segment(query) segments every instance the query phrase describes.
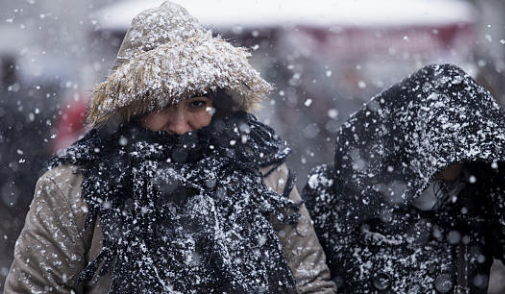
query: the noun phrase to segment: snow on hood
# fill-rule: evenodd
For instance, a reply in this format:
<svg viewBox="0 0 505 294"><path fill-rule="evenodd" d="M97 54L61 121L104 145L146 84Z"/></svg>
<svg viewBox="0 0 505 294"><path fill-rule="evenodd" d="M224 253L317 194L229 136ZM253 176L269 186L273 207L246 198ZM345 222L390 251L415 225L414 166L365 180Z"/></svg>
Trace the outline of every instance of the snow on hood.
<svg viewBox="0 0 505 294"><path fill-rule="evenodd" d="M451 65L436 65L423 68L406 79L374 97L357 112L342 126L337 135L334 166L321 168L312 173L308 188L315 189L319 187L333 185L335 196L352 208L348 212L363 217L380 217L385 211L409 203L420 195L435 175L453 163L470 162L486 162L493 166L500 161L505 161L505 112L488 92L460 69ZM330 199L316 199L316 201L335 201Z"/></svg>
<svg viewBox="0 0 505 294"><path fill-rule="evenodd" d="M141 116L169 105L174 105L185 99L198 95L204 95L211 91L224 90L235 102L240 110L249 111L253 109L264 99L268 97L271 87L248 62L249 53L245 49L233 46L218 36L213 37L211 31L203 28L198 21L182 7L167 0L160 6L146 10L134 18L119 50L112 72L103 83L96 86L92 95L90 109L86 121L94 127L100 127L110 123L128 122L132 118Z"/></svg>

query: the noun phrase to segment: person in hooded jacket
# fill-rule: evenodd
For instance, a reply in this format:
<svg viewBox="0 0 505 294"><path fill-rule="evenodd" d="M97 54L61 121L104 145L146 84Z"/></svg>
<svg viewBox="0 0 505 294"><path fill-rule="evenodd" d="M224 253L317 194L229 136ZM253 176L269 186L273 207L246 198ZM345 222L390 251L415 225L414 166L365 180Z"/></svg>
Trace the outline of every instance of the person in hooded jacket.
<svg viewBox="0 0 505 294"><path fill-rule="evenodd" d="M293 184L293 177L284 164L290 151L285 142L248 112L269 94L270 87L248 63L246 50L231 45L202 27L184 8L167 1L159 7L147 10L135 17L122 45L110 76L95 88L87 118L92 130L54 159L50 170L39 179L25 226L17 242L14 261L7 277L5 293L335 293L335 284L330 280L325 258L307 212Z"/></svg>
<svg viewBox="0 0 505 294"><path fill-rule="evenodd" d="M432 65L422 69L373 98L343 124L337 135L334 165L321 165L312 171L302 194L314 222L314 226L327 256L332 278L337 283L338 293L487 293L488 280L493 259L505 260L505 188L503 180L505 173L505 112L488 92L463 71L452 65Z"/></svg>

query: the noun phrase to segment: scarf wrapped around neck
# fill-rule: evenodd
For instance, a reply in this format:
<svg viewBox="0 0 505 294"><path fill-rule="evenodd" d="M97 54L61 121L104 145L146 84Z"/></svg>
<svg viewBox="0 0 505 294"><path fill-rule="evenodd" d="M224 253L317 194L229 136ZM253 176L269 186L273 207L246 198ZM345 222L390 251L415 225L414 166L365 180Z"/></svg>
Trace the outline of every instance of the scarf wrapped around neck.
<svg viewBox="0 0 505 294"><path fill-rule="evenodd" d="M272 226L271 218L275 217L281 222L296 224L300 203L293 203L288 196L294 184L291 175L282 195L265 186L262 175L257 168L271 166L271 172L284 162L290 151L285 142L275 135L272 129L258 121L250 114L240 112L214 121L208 127L182 135L171 135L164 132L153 132L133 124L123 125L113 131L94 129L54 159L52 165L70 164L79 166L79 171L84 177L81 194L89 209L86 228L99 216L104 237L102 250L96 259L90 262L78 278L81 284L100 277L112 269L112 284L109 293L296 293L294 278L287 265L281 246Z"/></svg>

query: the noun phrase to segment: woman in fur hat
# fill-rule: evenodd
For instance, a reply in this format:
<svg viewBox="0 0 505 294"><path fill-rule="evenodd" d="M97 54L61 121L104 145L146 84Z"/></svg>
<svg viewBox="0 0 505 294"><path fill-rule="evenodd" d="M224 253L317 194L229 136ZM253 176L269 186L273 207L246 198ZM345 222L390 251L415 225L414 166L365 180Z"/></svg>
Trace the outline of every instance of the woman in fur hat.
<svg viewBox="0 0 505 294"><path fill-rule="evenodd" d="M33 201L15 251L15 258L5 285L6 293L332 293L336 287L330 281L325 259L305 208L293 186L293 178L284 164L290 148L272 130L247 112L267 96L270 87L248 63L246 52L212 35L180 6L166 1L162 6L143 12L134 19L120 49L111 75L95 89L87 119L93 130L53 160L51 169L39 179Z"/></svg>

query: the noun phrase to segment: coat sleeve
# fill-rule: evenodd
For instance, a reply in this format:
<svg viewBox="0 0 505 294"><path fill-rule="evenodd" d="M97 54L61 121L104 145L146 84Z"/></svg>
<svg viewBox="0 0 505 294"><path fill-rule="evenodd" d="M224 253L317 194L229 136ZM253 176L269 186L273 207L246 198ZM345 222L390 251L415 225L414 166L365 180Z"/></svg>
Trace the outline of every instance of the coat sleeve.
<svg viewBox="0 0 505 294"><path fill-rule="evenodd" d="M62 191L61 186L69 190L68 178L62 177L61 172L52 170L48 172L39 179L31 205L25 221L25 225L15 245L14 260L6 279L5 288L5 293L57 293L61 294L72 293L82 293L82 289L74 286L73 281L85 266L84 249L81 234L78 230L68 196Z"/></svg>
<svg viewBox="0 0 505 294"><path fill-rule="evenodd" d="M305 206L303 204L300 209L300 217L296 226L282 223L274 219L273 222L274 228L278 236L289 266L293 273L300 293L336 293L336 286L330 279L330 272L326 263L326 258L314 230L311 219ZM265 184L278 192L282 194L289 172L285 164L278 168L265 179ZM289 198L295 202L302 201L295 187L290 194Z"/></svg>

